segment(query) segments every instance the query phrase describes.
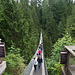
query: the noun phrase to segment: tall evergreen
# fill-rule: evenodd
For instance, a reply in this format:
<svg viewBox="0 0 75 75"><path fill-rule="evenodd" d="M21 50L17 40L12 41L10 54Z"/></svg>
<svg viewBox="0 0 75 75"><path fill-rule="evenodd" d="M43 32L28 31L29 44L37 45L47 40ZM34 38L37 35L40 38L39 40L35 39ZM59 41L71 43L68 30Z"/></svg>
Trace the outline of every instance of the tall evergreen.
<svg viewBox="0 0 75 75"><path fill-rule="evenodd" d="M75 10L75 5L73 5L72 8L72 15L68 16L67 19L66 26L66 30L65 28L66 33L69 33L73 38L75 41L75 35L74 37L75 31L75 20L74 22L75 18L75 13L73 12L75 12L74 8Z"/></svg>

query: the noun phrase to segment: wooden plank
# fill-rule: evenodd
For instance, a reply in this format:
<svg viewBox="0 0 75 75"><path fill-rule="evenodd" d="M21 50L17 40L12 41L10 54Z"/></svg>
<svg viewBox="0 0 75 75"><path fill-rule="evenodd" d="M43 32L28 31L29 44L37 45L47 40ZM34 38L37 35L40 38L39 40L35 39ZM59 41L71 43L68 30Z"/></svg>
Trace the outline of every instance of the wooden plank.
<svg viewBox="0 0 75 75"><path fill-rule="evenodd" d="M75 50L75 46L66 46L69 48L73 50Z"/></svg>
<svg viewBox="0 0 75 75"><path fill-rule="evenodd" d="M74 56L75 56L75 52L72 50L74 49L75 51L74 47L75 49L75 46L65 46L66 49Z"/></svg>
<svg viewBox="0 0 75 75"><path fill-rule="evenodd" d="M2 75L5 70L6 66L6 61L3 61L0 65L0 75Z"/></svg>
<svg viewBox="0 0 75 75"><path fill-rule="evenodd" d="M71 75L75 75L75 65L70 65L69 68L68 68L71 74Z"/></svg>
<svg viewBox="0 0 75 75"><path fill-rule="evenodd" d="M61 66L61 69L62 75L66 75L66 73L63 66L62 68Z"/></svg>
<svg viewBox="0 0 75 75"><path fill-rule="evenodd" d="M0 65L2 62L2 58L0 58Z"/></svg>

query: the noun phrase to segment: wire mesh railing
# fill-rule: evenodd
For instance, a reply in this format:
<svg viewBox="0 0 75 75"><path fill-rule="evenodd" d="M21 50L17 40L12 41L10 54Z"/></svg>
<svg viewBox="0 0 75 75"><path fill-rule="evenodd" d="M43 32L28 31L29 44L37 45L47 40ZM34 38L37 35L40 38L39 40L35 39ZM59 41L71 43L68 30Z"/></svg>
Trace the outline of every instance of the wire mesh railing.
<svg viewBox="0 0 75 75"><path fill-rule="evenodd" d="M45 71L45 75L48 75L48 72L46 67L46 63L44 53L44 49L43 51L43 55L44 65Z"/></svg>
<svg viewBox="0 0 75 75"><path fill-rule="evenodd" d="M47 72L46 64L44 52L44 47L43 50L43 55L44 65L45 71L45 75L48 75L48 70ZM42 39L43 41L43 38Z"/></svg>

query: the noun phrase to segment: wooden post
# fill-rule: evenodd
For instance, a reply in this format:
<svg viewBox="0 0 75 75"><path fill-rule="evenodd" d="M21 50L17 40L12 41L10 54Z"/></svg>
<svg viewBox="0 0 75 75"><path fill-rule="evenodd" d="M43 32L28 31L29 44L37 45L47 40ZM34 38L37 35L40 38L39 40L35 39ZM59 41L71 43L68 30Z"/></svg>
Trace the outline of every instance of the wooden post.
<svg viewBox="0 0 75 75"><path fill-rule="evenodd" d="M5 57L5 43L1 42L1 38L0 41L0 75L3 75L4 72L6 67L6 61L4 61L3 62L2 57Z"/></svg>
<svg viewBox="0 0 75 75"><path fill-rule="evenodd" d="M68 50L67 53L67 61L65 65L65 67L68 67L69 63L69 54L70 54Z"/></svg>
<svg viewBox="0 0 75 75"><path fill-rule="evenodd" d="M69 61L69 57L70 53L67 49L67 61L65 65L64 64L64 68L66 72L66 75L68 73Z"/></svg>
<svg viewBox="0 0 75 75"><path fill-rule="evenodd" d="M2 58L0 58L0 65L2 62Z"/></svg>

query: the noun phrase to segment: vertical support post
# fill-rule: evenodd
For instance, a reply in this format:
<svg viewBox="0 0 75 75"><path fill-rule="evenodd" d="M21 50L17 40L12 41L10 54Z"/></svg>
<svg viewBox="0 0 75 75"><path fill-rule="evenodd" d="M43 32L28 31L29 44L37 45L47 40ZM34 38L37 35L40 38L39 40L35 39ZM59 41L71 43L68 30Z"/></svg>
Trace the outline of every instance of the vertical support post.
<svg viewBox="0 0 75 75"><path fill-rule="evenodd" d="M0 58L0 65L2 62L2 58Z"/></svg>
<svg viewBox="0 0 75 75"><path fill-rule="evenodd" d="M2 62L2 58L0 56L0 65ZM0 38L0 44L1 42L2 38L1 40Z"/></svg>
<svg viewBox="0 0 75 75"><path fill-rule="evenodd" d="M65 70L67 75L68 75L68 71L69 63L69 56L70 54L68 50L67 51L67 61L64 67Z"/></svg>

